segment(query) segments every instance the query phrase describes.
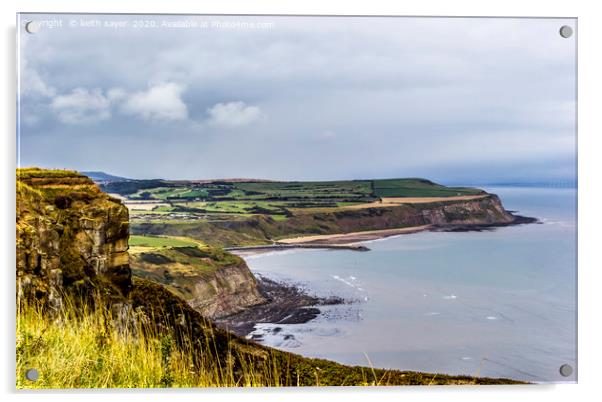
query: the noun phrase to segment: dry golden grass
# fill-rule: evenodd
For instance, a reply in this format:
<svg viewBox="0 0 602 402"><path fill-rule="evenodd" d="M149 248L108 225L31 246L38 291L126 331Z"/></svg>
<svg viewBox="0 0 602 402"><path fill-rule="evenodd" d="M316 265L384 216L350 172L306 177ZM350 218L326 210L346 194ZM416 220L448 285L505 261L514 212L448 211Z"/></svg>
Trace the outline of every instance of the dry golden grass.
<svg viewBox="0 0 602 402"><path fill-rule="evenodd" d="M277 385L279 376L278 367L267 366L260 370L242 367L244 374L235 378L232 366L225 362L219 361L211 351L213 347L209 336L206 345L207 354L201 359L201 364L193 364L192 352L177 347L171 334L161 333L139 321L126 330L117 327L111 313L105 310L92 310L67 302L59 317L51 318L47 311L37 306L27 305L18 307L16 343L17 370L16 387L20 389L43 388L144 388L169 387L259 386ZM26 369L37 368L41 377L35 382L25 378Z"/></svg>

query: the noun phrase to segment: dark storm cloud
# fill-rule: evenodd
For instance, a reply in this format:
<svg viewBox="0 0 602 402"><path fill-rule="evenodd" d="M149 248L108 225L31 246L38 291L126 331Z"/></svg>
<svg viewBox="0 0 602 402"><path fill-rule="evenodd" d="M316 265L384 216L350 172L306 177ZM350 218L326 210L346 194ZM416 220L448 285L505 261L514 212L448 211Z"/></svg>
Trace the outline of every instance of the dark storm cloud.
<svg viewBox="0 0 602 402"><path fill-rule="evenodd" d="M542 180L574 176L574 40L560 38L557 27L572 20L503 19L315 18L234 17L230 20L273 22L271 29L133 29L71 28L48 30L23 38L21 44L21 164L105 171L132 177L251 177L299 179L424 176L445 181ZM103 20L127 20L130 26L137 17L110 17Z"/></svg>

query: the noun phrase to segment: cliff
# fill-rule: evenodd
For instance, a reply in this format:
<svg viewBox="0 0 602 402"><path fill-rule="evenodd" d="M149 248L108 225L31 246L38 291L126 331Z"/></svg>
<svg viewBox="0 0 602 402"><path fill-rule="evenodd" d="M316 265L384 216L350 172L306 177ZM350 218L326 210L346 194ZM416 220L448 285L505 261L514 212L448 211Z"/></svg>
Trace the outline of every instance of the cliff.
<svg viewBox="0 0 602 402"><path fill-rule="evenodd" d="M271 244L272 240L307 235L320 235L400 228L413 226L432 225L442 228L458 226L473 227L481 227L487 225L507 225L520 222L524 224L524 218L513 215L504 209L499 198L493 194L488 194L484 197L477 199L415 204L403 204L395 206L375 207L360 209L333 210L329 212L309 213L296 214L285 220L277 221L268 216L256 215L244 220L183 223L140 223L132 226L132 232L138 234L185 236L200 240L208 244L228 247L267 244Z"/></svg>
<svg viewBox="0 0 602 402"><path fill-rule="evenodd" d="M259 293L257 281L247 266L244 260L236 256L212 247L170 247L135 253L131 253L131 264L134 275L160 283L185 300L195 309L205 316L211 318L219 318L233 314L255 305L265 303L266 299Z"/></svg>
<svg viewBox="0 0 602 402"><path fill-rule="evenodd" d="M35 169L17 169L16 211L16 237L17 297L22 298L33 298L55 308L60 308L63 294L66 289L84 291L99 289L115 298L125 297L131 289L131 272L129 267L128 240L129 233L128 210L118 201L101 192L89 178L72 171L54 171Z"/></svg>
<svg viewBox="0 0 602 402"><path fill-rule="evenodd" d="M257 287L257 281L241 258L214 248L199 249L195 246L153 251L128 255L128 210L117 200L100 191L89 178L73 171L53 171L34 169L17 170L17 288L19 297L34 298L58 309L62 303L62 294L66 290L90 293L94 289L100 289L118 299L127 296L132 287L130 263L137 275L162 284L207 317L216 318L235 313L247 307L266 302Z"/></svg>
<svg viewBox="0 0 602 402"><path fill-rule="evenodd" d="M301 234L333 234L371 230L391 229L415 226L432 225L438 226L508 224L514 221L515 217L504 209L497 195L490 194L483 198L461 201L451 201L416 204L402 204L397 206L368 208L351 210L343 210L321 213L296 215L285 221L266 224L261 221L260 225L267 234L274 238L285 237Z"/></svg>

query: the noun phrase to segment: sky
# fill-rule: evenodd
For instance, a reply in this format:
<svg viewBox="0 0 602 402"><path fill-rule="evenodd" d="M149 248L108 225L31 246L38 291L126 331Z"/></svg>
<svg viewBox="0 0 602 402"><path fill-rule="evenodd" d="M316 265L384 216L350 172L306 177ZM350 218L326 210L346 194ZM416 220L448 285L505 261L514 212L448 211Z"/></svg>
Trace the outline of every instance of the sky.
<svg viewBox="0 0 602 402"><path fill-rule="evenodd" d="M105 172L131 178L201 179L239 177L290 180L323 180L405 177L423 177L444 183L536 182L574 179L576 159L575 102L576 35L566 39L559 35L560 25L576 26L574 19L322 17L159 16L125 15L21 15L18 37L18 165ZM29 34L24 27L29 20L39 24L37 33Z"/></svg>

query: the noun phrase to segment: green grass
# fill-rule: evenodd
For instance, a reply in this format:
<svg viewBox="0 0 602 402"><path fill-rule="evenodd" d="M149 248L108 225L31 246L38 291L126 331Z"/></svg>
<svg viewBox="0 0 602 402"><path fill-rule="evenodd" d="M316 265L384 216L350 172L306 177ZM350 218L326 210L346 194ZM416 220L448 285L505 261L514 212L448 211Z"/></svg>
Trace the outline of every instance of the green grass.
<svg viewBox="0 0 602 402"><path fill-rule="evenodd" d="M16 175L18 179L41 178L53 178L76 177L87 177L80 173L72 170L50 169L43 169L35 167L31 167L27 168L16 168Z"/></svg>
<svg viewBox="0 0 602 402"><path fill-rule="evenodd" d="M240 201L222 201L174 203L173 206L182 206L188 208L195 208L208 213L225 213L248 214L252 214L259 209L264 214L282 214L285 207L289 204L286 202L272 202L249 200L242 200Z"/></svg>
<svg viewBox="0 0 602 402"><path fill-rule="evenodd" d="M130 216L143 215L141 216L152 214L163 215L167 215L168 213L173 211L173 207L163 206L158 206L151 210L145 210L139 209L141 210L134 209L130 210Z"/></svg>
<svg viewBox="0 0 602 402"><path fill-rule="evenodd" d="M129 246L144 247L176 247L197 246L198 242L168 237L135 235L130 235L129 242Z"/></svg>
<svg viewBox="0 0 602 402"><path fill-rule="evenodd" d="M130 263L133 275L161 284L186 301L195 294L195 287L202 282L215 280L215 272L221 268L226 267L242 266L244 262L240 257L224 251L220 248L206 247L201 248L195 247L173 247L169 248L163 248L131 254Z"/></svg>
<svg viewBox="0 0 602 402"><path fill-rule="evenodd" d="M151 189L147 181L141 181L139 190L129 196L134 199L142 199L171 200L176 205L186 202L186 207L194 207L209 213L245 213L250 208L261 208L263 214L283 214L283 208L325 207L328 205L315 205L321 203L330 203L330 207L352 203L369 202L379 197L443 197L478 194L483 192L479 189L444 186L419 177L399 179L360 180L308 182L295 181L289 182L219 182L204 183L180 181L157 181L157 186ZM128 186L136 186L130 182Z"/></svg>
<svg viewBox="0 0 602 402"><path fill-rule="evenodd" d="M208 197L208 191L201 189L194 189L187 186L183 186L181 187L161 187L146 189L142 189L131 195L130 198L135 199L149 199L164 200L176 198L189 199Z"/></svg>
<svg viewBox="0 0 602 402"><path fill-rule="evenodd" d="M258 182L236 183L234 184L236 188L252 193L251 197L260 199L264 199L268 198L273 199L300 198L317 199L331 198L356 198L369 197L371 193L371 186L370 181L329 181L327 182Z"/></svg>
<svg viewBox="0 0 602 402"><path fill-rule="evenodd" d="M473 195L482 193L482 190L472 188L452 187L448 187L423 179L410 179L399 179L373 180L374 194L380 197L445 197L463 195Z"/></svg>
<svg viewBox="0 0 602 402"><path fill-rule="evenodd" d="M160 332L155 325L138 320L130 328L118 328L109 310L82 308L67 302L57 319L52 318L48 312L37 306L20 306L17 313L16 356L16 388L21 389L44 388L130 388L239 386L257 386L278 385L278 368L267 364L262 368L242 367L242 378L235 375L233 366L226 361L220 362L211 351L215 348L211 336L206 337L205 354L199 359L193 359L193 352L176 346L173 334ZM34 382L25 379L26 369L36 368L41 376ZM212 327L207 327L207 333L211 335Z"/></svg>

